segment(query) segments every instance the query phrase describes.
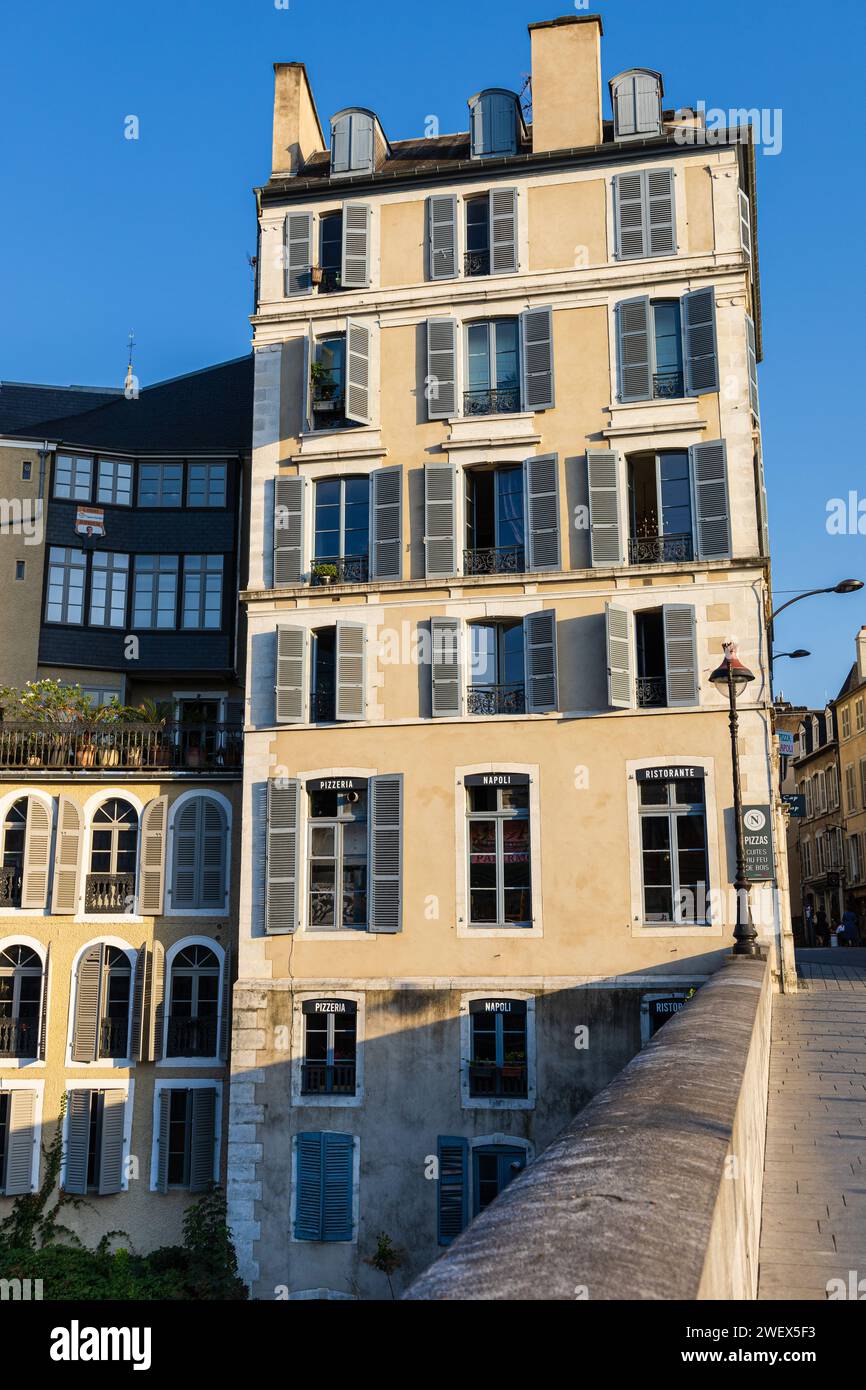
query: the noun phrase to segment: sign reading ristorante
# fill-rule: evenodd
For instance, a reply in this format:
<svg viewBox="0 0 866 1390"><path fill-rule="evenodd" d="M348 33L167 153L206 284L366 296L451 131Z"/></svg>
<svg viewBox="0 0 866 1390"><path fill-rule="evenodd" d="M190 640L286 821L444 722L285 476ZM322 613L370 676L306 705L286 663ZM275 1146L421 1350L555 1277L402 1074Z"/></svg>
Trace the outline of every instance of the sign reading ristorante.
<svg viewBox="0 0 866 1390"><path fill-rule="evenodd" d="M705 769L699 766L681 765L672 764L667 766L642 768L637 770L635 779L639 782L666 782L684 780L705 779Z"/></svg>

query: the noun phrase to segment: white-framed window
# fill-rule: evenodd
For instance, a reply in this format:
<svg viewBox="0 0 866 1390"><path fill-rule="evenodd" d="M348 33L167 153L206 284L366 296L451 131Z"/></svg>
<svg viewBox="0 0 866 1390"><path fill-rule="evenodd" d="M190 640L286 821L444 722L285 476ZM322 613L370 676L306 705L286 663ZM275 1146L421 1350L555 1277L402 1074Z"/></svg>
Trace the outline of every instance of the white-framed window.
<svg viewBox="0 0 866 1390"><path fill-rule="evenodd" d="M851 713L849 705L843 705L840 712L841 736L844 740L850 738L851 732Z"/></svg>
<svg viewBox="0 0 866 1390"><path fill-rule="evenodd" d="M177 620L177 597L179 566L179 558L175 555L137 555L135 559L133 599L133 627L144 629L175 629Z"/></svg>
<svg viewBox="0 0 866 1390"><path fill-rule="evenodd" d="M93 458L58 454L56 460L54 474L54 497L59 499L74 500L85 502L90 502L92 484Z"/></svg>
<svg viewBox="0 0 866 1390"><path fill-rule="evenodd" d="M857 799L856 776L854 764L849 764L845 768L846 804L849 813L855 811L857 806Z"/></svg>
<svg viewBox="0 0 866 1390"><path fill-rule="evenodd" d="M69 625L79 625L83 623L84 613L84 593L87 561L84 551L71 547L50 546L49 551L48 576L45 607L45 622Z"/></svg>
<svg viewBox="0 0 866 1390"><path fill-rule="evenodd" d="M488 992L464 996L461 1002L461 1103L463 1109L531 1109L535 1106L536 1085L535 999L529 995Z"/></svg>
<svg viewBox="0 0 866 1390"><path fill-rule="evenodd" d="M293 1153L291 1205L293 1241L355 1243L358 1237L360 1155L360 1139L351 1133L330 1131L305 1131L293 1136Z"/></svg>
<svg viewBox="0 0 866 1390"><path fill-rule="evenodd" d="M863 874L862 849L862 842L860 834L855 834L849 837L849 871L851 884L855 884L861 881Z"/></svg>
<svg viewBox="0 0 866 1390"><path fill-rule="evenodd" d="M359 1106L363 1099L363 1050L365 1018L365 994L339 991L296 995L294 1000L293 1033L292 1104L297 1106L338 1108Z"/></svg>
<svg viewBox="0 0 866 1390"><path fill-rule="evenodd" d="M99 458L97 469L96 503L106 505L129 506L132 501L132 488L133 466L131 462Z"/></svg>
<svg viewBox="0 0 866 1390"><path fill-rule="evenodd" d="M829 767L827 771L827 786L828 804L829 808L835 808L839 806L839 780L837 768L834 764Z"/></svg>
<svg viewBox="0 0 866 1390"><path fill-rule="evenodd" d="M97 1196L112 1195L128 1190L129 1176L128 1158L131 1140L134 1083L130 1081L114 1085L105 1081L84 1081L77 1078L68 1083L63 1127L64 1150L62 1183L65 1191L78 1196Z"/></svg>
<svg viewBox="0 0 866 1390"><path fill-rule="evenodd" d="M218 554L188 555L184 556L182 623L183 629L219 629L222 624L223 555Z"/></svg>
<svg viewBox="0 0 866 1390"><path fill-rule="evenodd" d="M473 928L531 928L533 922L529 776L510 775L509 785L499 786L482 775L466 779L466 810L468 825L468 888L469 926Z"/></svg>
<svg viewBox="0 0 866 1390"><path fill-rule="evenodd" d="M208 1080L160 1080L155 1083L153 1109L153 1139L151 1163L151 1190L163 1193L173 1190L185 1190L195 1193L207 1191L219 1177L222 1115L222 1083Z"/></svg>
<svg viewBox="0 0 866 1390"><path fill-rule="evenodd" d="M705 778L701 776L664 779L652 775L642 778L638 775L639 791L644 922L695 925L706 922L709 887Z"/></svg>
<svg viewBox="0 0 866 1390"><path fill-rule="evenodd" d="M463 400L463 416L515 413L521 410L520 348L520 322L517 316L469 322L464 325L465 385Z"/></svg>
<svg viewBox="0 0 866 1390"><path fill-rule="evenodd" d="M533 1159L533 1147L528 1141L509 1135L498 1133L471 1139L461 1136L439 1136L437 1143L438 1174L437 1237L439 1245L449 1245L465 1228L471 1219L485 1209Z"/></svg>
<svg viewBox="0 0 866 1390"><path fill-rule="evenodd" d="M35 944L14 940L0 940L0 1065L8 1065L11 1061L21 1063L33 1062L40 1057L40 1031L45 1012L44 992L47 986L44 956Z"/></svg>
<svg viewBox="0 0 866 1390"><path fill-rule="evenodd" d="M137 879L139 826L139 815L135 806L123 797L108 797L94 809L91 824L89 862L85 888L85 913L127 914L134 910Z"/></svg>
<svg viewBox="0 0 866 1390"><path fill-rule="evenodd" d="M228 807L222 798L208 793L185 795L172 805L169 826L169 870L168 875L171 913L199 912L224 915L228 908L229 824Z"/></svg>
<svg viewBox="0 0 866 1390"><path fill-rule="evenodd" d="M144 508L178 508L182 506L183 496L183 465L179 463L151 463L141 462L139 466L138 489L138 506Z"/></svg>
<svg viewBox="0 0 866 1390"><path fill-rule="evenodd" d="M801 843L801 852L803 877L808 879L812 877L813 871L812 844L810 840L804 839Z"/></svg>
<svg viewBox="0 0 866 1390"><path fill-rule="evenodd" d="M38 1187L44 1085L42 1081L20 1081L1 1078L0 1083L0 1196L13 1197L36 1191Z"/></svg>
<svg viewBox="0 0 866 1390"><path fill-rule="evenodd" d="M187 467L187 506L194 508L222 508L226 504L227 470L226 462L190 462Z"/></svg>
<svg viewBox="0 0 866 1390"><path fill-rule="evenodd" d="M356 779L351 779L358 784L349 790L314 787L308 791L307 858L308 901L306 918L308 931L366 932L368 924L368 789Z"/></svg>
<svg viewBox="0 0 866 1390"><path fill-rule="evenodd" d="M825 871L828 867L826 858L825 837L821 834L817 834L815 841L815 852L816 868L819 875Z"/></svg>
<svg viewBox="0 0 866 1390"><path fill-rule="evenodd" d="M89 624L94 627L120 628L125 627L129 571L129 555L97 551L92 554Z"/></svg>
<svg viewBox="0 0 866 1390"><path fill-rule="evenodd" d="M177 1066L179 1058L186 1064L193 1060L215 1063L220 1055L220 1032L226 1010L229 1006L229 982L225 978L226 958L216 942L197 939L177 942L166 955L166 1032L163 1053L165 1061Z"/></svg>
<svg viewBox="0 0 866 1390"><path fill-rule="evenodd" d="M866 726L866 715L864 715L864 699L861 697L856 700L854 705L855 715L855 728L857 732L862 732Z"/></svg>

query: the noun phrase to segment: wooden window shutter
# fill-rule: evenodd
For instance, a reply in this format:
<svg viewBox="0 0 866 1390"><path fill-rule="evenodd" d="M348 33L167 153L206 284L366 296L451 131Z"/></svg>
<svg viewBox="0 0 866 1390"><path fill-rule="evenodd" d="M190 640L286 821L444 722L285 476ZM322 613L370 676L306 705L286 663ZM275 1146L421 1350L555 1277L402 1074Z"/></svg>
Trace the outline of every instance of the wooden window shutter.
<svg viewBox="0 0 866 1390"><path fill-rule="evenodd" d="M276 723L302 723L305 717L308 655L308 634L305 628L278 624L276 634Z"/></svg>
<svg viewBox="0 0 866 1390"><path fill-rule="evenodd" d="M165 949L161 942L154 940L152 947L152 957L150 981L150 995L148 1017L148 1059L155 1061L162 1060L164 1043L165 973Z"/></svg>
<svg viewBox="0 0 866 1390"><path fill-rule="evenodd" d="M677 251L674 172L670 169L652 170L643 172L645 207L646 211L645 222L647 238L647 255L652 257L673 255Z"/></svg>
<svg viewBox="0 0 866 1390"><path fill-rule="evenodd" d="M624 562L620 513L620 456L616 451L608 449L600 450L588 449L587 455L591 556L592 566L597 567L618 565Z"/></svg>
<svg viewBox="0 0 866 1390"><path fill-rule="evenodd" d="M439 1245L450 1245L468 1224L469 1150L468 1139L461 1137L439 1136L437 1143L438 1173L438 1207L437 1236Z"/></svg>
<svg viewBox="0 0 866 1390"><path fill-rule="evenodd" d="M142 848L141 863L141 911L143 915L158 916L164 912L164 894L166 831L168 808L167 796L163 795L146 803L142 816L141 837Z"/></svg>
<svg viewBox="0 0 866 1390"><path fill-rule="evenodd" d="M557 641L556 613L554 609L545 609L527 615L524 622L525 657L527 692L527 710L531 713L554 712L558 707Z"/></svg>
<svg viewBox="0 0 866 1390"><path fill-rule="evenodd" d="M219 1052L220 1059L225 1062L229 1056L232 1025L232 948L230 944L226 946L221 975L222 984L220 998L221 1015L220 1020L220 1029Z"/></svg>
<svg viewBox="0 0 866 1390"><path fill-rule="evenodd" d="M37 1141L36 1118L36 1092L31 1089L15 1089L9 1090L8 1131L5 1181L3 1192L6 1197L18 1196L30 1193L33 1189L32 1175L34 1151Z"/></svg>
<svg viewBox="0 0 866 1390"><path fill-rule="evenodd" d="M312 213L289 213L285 220L285 296L293 296L312 293L313 287L311 272L312 264Z"/></svg>
<svg viewBox="0 0 866 1390"><path fill-rule="evenodd" d="M639 258L646 254L646 242L644 230L644 185L642 172L614 176L613 189L615 217L616 255L619 260Z"/></svg>
<svg viewBox="0 0 866 1390"><path fill-rule="evenodd" d="M147 1019L145 1008L148 979L148 952L146 943L142 943L137 953L132 994L132 1019L130 1049L130 1057L143 1061L143 1050Z"/></svg>
<svg viewBox="0 0 866 1390"><path fill-rule="evenodd" d="M57 836L52 893L51 910L54 915L74 915L77 909L81 847L83 824L82 814L76 803L69 797L61 796L59 800Z"/></svg>
<svg viewBox="0 0 866 1390"><path fill-rule="evenodd" d="M672 707L693 706L699 703L695 609L689 605L668 604L663 606L663 620L666 672L667 706Z"/></svg>
<svg viewBox="0 0 866 1390"><path fill-rule="evenodd" d="M370 520L372 577L378 580L400 580L402 576L403 541L402 532L403 467L399 465L374 470L371 475L371 516Z"/></svg>
<svg viewBox="0 0 866 1390"><path fill-rule="evenodd" d="M294 1233L295 1239L317 1241L322 1239L323 1135L319 1132L302 1132L295 1137L295 1210Z"/></svg>
<svg viewBox="0 0 866 1390"><path fill-rule="evenodd" d="M547 306L528 310L521 314L523 389L522 408L527 411L539 411L553 408L555 403L553 349L552 308Z"/></svg>
<svg viewBox="0 0 866 1390"><path fill-rule="evenodd" d="M699 560L729 559L732 553L731 524L725 440L719 440L691 446L689 451L696 511L696 526Z"/></svg>
<svg viewBox="0 0 866 1390"><path fill-rule="evenodd" d="M697 395L719 392L719 377L715 301L715 290L711 287L685 294L682 300L685 372L685 390L687 395Z"/></svg>
<svg viewBox="0 0 866 1390"><path fill-rule="evenodd" d="M42 974L40 1004L40 1015L38 1049L39 1058L44 1061L46 1057L49 990L50 968L50 942L45 946L45 956Z"/></svg>
<svg viewBox="0 0 866 1390"><path fill-rule="evenodd" d="M524 461L524 471L527 512L527 535L528 541L527 568L531 571L558 570L561 566L559 498L559 477L558 454L532 456Z"/></svg>
<svg viewBox="0 0 866 1390"><path fill-rule="evenodd" d="M227 824L226 815L222 805L211 797L201 797L200 810L199 872L197 895L197 906L203 910L208 909L221 914L227 910Z"/></svg>
<svg viewBox="0 0 866 1390"><path fill-rule="evenodd" d="M518 268L517 232L517 190L513 188L494 188L489 195L490 265L492 274L515 273Z"/></svg>
<svg viewBox="0 0 866 1390"><path fill-rule="evenodd" d="M341 620L336 623L336 720L341 721L359 721L365 719L366 709L365 659L366 637L366 625Z"/></svg>
<svg viewBox="0 0 866 1390"><path fill-rule="evenodd" d="M451 464L427 463L424 468L425 518L425 573L427 578L452 576L457 573L456 538L456 471Z"/></svg>
<svg viewBox="0 0 866 1390"><path fill-rule="evenodd" d="M98 1193L102 1195L119 1193L123 1186L123 1157L126 1096L122 1090L105 1090L102 1096L101 1132L100 1143Z"/></svg>
<svg viewBox="0 0 866 1390"><path fill-rule="evenodd" d="M430 622L431 632L431 711L434 718L459 717L463 709L462 688L463 674L462 670L461 649L463 634L462 620L458 618L433 617Z"/></svg>
<svg viewBox="0 0 866 1390"><path fill-rule="evenodd" d="M279 476L274 481L274 534L273 587L286 587L300 584L302 580L303 562L304 502L305 478L298 476Z"/></svg>
<svg viewBox="0 0 866 1390"><path fill-rule="evenodd" d="M351 1241L353 1232L353 1186L354 1144L353 1135L331 1132L323 1134L322 1175L322 1223L321 1240L326 1241Z"/></svg>
<svg viewBox="0 0 866 1390"><path fill-rule="evenodd" d="M265 929L267 934L284 934L296 932L299 925L299 897L298 872L301 783L295 779L270 779L267 784L267 847Z"/></svg>
<svg viewBox="0 0 866 1390"><path fill-rule="evenodd" d="M52 823L51 812L37 797L31 796L27 798L27 812L21 900L21 909L43 911L47 906Z"/></svg>
<svg viewBox="0 0 866 1390"><path fill-rule="evenodd" d="M627 402L652 399L653 393L652 312L649 297L643 296L618 303L616 307L616 325L618 376L618 396L620 401Z"/></svg>
<svg viewBox="0 0 866 1390"><path fill-rule="evenodd" d="M88 948L79 960L76 973L75 1007L71 1055L74 1062L91 1062L96 1060L100 1020L99 1015L101 995L104 949L101 943Z"/></svg>
<svg viewBox="0 0 866 1390"><path fill-rule="evenodd" d="M87 1176L90 1130L91 1090L71 1089L67 1093L65 1168L63 1187L68 1194L85 1195L87 1190Z"/></svg>
<svg viewBox="0 0 866 1390"><path fill-rule="evenodd" d="M171 905L174 910L181 908L193 909L198 906L196 892L198 876L199 839L200 831L200 809L203 798L196 797L186 802L175 816L172 833L172 870Z"/></svg>
<svg viewBox="0 0 866 1390"><path fill-rule="evenodd" d="M455 278L458 270L457 255L457 195L435 195L427 198L428 254L428 275L431 280Z"/></svg>
<svg viewBox="0 0 866 1390"><path fill-rule="evenodd" d="M369 781L370 802L369 853L369 928L371 932L392 934L402 931L402 876L403 868L402 838L403 774L373 776Z"/></svg>
<svg viewBox="0 0 866 1390"><path fill-rule="evenodd" d="M346 334L346 379L345 418L361 424L371 424L371 401L372 395L371 362L373 331L371 327L356 320L348 319Z"/></svg>
<svg viewBox="0 0 866 1390"><path fill-rule="evenodd" d="M370 244L371 208L369 204L351 202L344 203L342 212L343 232L341 288L367 288L370 283Z"/></svg>
<svg viewBox="0 0 866 1390"><path fill-rule="evenodd" d="M758 386L757 363L756 334L754 321L748 315L746 319L747 337L747 355L749 382L749 395L751 409L756 420L760 419Z"/></svg>
<svg viewBox="0 0 866 1390"><path fill-rule="evenodd" d="M614 708L633 708L635 704L635 674L633 620L631 611L609 602L605 608L606 624L608 691L609 705Z"/></svg>
<svg viewBox="0 0 866 1390"><path fill-rule="evenodd" d="M157 1139L157 1178L156 1185L158 1192L165 1194L168 1189L168 1174L170 1127L170 1104L172 1092L171 1088L163 1087L159 1092Z"/></svg>
<svg viewBox="0 0 866 1390"><path fill-rule="evenodd" d="M216 1123L216 1088L212 1086L192 1088L190 1152L190 1192L197 1193L208 1191L214 1183Z"/></svg>
<svg viewBox="0 0 866 1390"><path fill-rule="evenodd" d="M457 415L457 325L455 319L443 317L427 318L427 372L425 384L429 419L445 419Z"/></svg>

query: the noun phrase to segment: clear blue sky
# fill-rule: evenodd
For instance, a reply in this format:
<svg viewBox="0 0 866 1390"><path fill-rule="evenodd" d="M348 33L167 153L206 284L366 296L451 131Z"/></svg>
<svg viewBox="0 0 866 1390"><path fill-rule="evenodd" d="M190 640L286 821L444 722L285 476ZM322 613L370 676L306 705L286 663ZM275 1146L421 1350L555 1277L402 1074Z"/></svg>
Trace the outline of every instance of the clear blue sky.
<svg viewBox="0 0 866 1390"><path fill-rule="evenodd" d="M255 251L254 185L269 174L273 60L305 60L323 120L347 103L374 107L392 139L419 135L428 114L437 114L442 132L467 128L466 97L486 85L518 87L529 68L528 22L574 12L564 0L437 0L437 4L295 0L279 10L272 0L148 0L144 3L5 0L0 19L0 208L0 379L105 384L122 383L128 330L136 330L136 368L145 384L247 351L252 287L246 257ZM827 500L866 485L859 415L864 403L863 283L863 57L866 29L862 0L819 5L801 0L726 0L725 5L656 5L644 0L597 0L605 25L603 76L637 64L662 70L669 104L782 108L783 151L758 160L765 343L761 388L777 602L794 590L866 575L866 536L829 536L825 528ZM779 647L806 646L812 660L780 663L776 683L794 701L820 702L837 691L853 657L853 634L866 620L866 596L809 599L780 620ZM139 116L140 140L123 139L126 116Z"/></svg>

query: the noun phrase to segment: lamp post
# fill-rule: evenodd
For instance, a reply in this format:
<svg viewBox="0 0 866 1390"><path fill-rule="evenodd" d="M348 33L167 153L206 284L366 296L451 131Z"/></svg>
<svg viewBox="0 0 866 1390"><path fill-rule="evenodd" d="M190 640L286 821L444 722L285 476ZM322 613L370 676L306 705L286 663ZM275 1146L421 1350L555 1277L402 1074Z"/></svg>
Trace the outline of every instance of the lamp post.
<svg viewBox="0 0 866 1390"><path fill-rule="evenodd" d="M733 952L734 957L761 958L761 951L757 944L757 933L752 922L749 898L749 881L746 876L744 836L742 818L742 801L738 741L738 723L737 698L755 678L752 672L739 661L734 643L725 643L723 649L725 654L723 662L710 676L710 680L722 694L727 694L729 705L729 720L731 740L735 825L736 829L736 876L734 882L736 897L736 919Z"/></svg>
<svg viewBox="0 0 866 1390"><path fill-rule="evenodd" d="M831 593L840 594L846 594L856 592L863 589L865 582L857 579L845 579L833 586L818 588L797 594L772 612L769 624L769 649L770 689L772 701L773 673L774 660L781 659L773 655L773 643L775 632L775 620L781 613L794 604L812 596ZM799 656L801 652L796 652L782 655Z"/></svg>

